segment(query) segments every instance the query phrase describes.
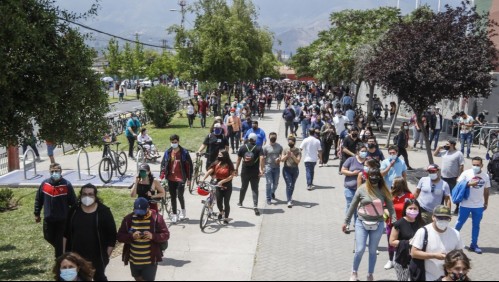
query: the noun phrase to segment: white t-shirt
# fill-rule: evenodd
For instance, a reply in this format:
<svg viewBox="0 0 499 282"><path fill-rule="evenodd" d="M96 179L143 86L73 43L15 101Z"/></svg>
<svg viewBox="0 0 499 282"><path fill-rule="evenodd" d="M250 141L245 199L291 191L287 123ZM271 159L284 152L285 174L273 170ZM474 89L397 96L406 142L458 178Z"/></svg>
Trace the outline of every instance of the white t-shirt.
<svg viewBox="0 0 499 282"><path fill-rule="evenodd" d="M454 250L462 250L464 246L461 240L459 232L453 228L449 227L447 229L444 233L439 233L434 229L433 224L430 224L425 226L428 231L428 242L426 252L429 253L444 253L446 254ZM444 275L444 260L429 259L431 260L425 260L426 281L435 281ZM424 229L420 228L411 241L411 245L416 248L422 250L424 242Z"/></svg>
<svg viewBox="0 0 499 282"><path fill-rule="evenodd" d="M475 175L472 169L464 171L458 179L458 183L464 180L469 181L474 180L478 180L478 185L474 187L470 187L470 195L468 199L463 199L460 206L467 208L483 208L485 203L484 195L485 189L489 189L491 186L489 175L482 169L482 173Z"/></svg>
<svg viewBox="0 0 499 282"><path fill-rule="evenodd" d="M318 152L322 150L320 141L317 138L310 136L303 141L300 147L300 148L303 152L304 162L317 162L318 160Z"/></svg>
<svg viewBox="0 0 499 282"><path fill-rule="evenodd" d="M187 114L189 115L193 115L195 112L194 106L190 105L188 105L187 110Z"/></svg>
<svg viewBox="0 0 499 282"><path fill-rule="evenodd" d="M337 117L336 115L333 119L333 121L337 134L339 134L345 130L345 123L349 122L349 119L345 116L341 115L343 116Z"/></svg>
<svg viewBox="0 0 499 282"><path fill-rule="evenodd" d="M438 113L436 116L436 124L435 128L436 130L440 130L441 129L440 125L441 119L440 121L440 116Z"/></svg>
<svg viewBox="0 0 499 282"><path fill-rule="evenodd" d="M462 116L459 120L460 123L469 124L471 123L472 124L474 120L473 117L469 116L467 117L469 118L463 119ZM461 129L460 133L463 134L469 133L471 131L472 127L473 126L469 126L461 125Z"/></svg>

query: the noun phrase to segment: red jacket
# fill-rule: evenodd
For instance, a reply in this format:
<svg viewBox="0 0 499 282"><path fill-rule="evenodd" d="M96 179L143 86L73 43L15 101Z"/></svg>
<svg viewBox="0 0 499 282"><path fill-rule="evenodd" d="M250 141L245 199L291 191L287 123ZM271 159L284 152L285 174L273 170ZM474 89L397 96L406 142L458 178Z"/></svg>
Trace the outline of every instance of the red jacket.
<svg viewBox="0 0 499 282"><path fill-rule="evenodd" d="M162 261L163 254L161 250L161 243L167 242L170 238L170 234L165 222L162 216L155 211L151 210L152 213L151 218L151 222L150 229L152 230L153 238L151 242L151 259L153 263L156 263ZM128 264L130 256L130 245L133 241L133 234L128 231L131 229L132 223L132 218L134 214L132 213L124 218L122 222L121 226L118 232L117 237L118 241L125 244L123 250L122 259L126 266Z"/></svg>

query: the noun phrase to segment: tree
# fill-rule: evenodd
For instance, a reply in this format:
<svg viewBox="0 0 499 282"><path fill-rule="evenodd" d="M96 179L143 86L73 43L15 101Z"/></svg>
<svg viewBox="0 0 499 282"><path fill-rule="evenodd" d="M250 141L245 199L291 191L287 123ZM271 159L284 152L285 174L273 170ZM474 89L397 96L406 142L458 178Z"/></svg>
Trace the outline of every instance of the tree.
<svg viewBox="0 0 499 282"><path fill-rule="evenodd" d="M0 109L0 128L2 132L0 139L0 145L5 146L18 144L33 131L33 122L39 126L41 138L59 143L65 142L78 145L99 143L101 135L107 127L104 115L108 111L107 96L101 89L99 78L92 70L92 60L96 55L94 51L86 46L82 35L61 18L73 20L95 14L95 5L85 15L75 15L54 6L53 1L45 0L6 0L0 2L0 12L2 16L0 20L0 39L3 43L0 49L0 85L2 89L2 105Z"/></svg>
<svg viewBox="0 0 499 282"><path fill-rule="evenodd" d="M162 85L160 85L149 89L144 92L142 100L143 105L147 115L151 117L154 125L159 128L163 128L167 126L171 121L177 112L181 99L175 89Z"/></svg>
<svg viewBox="0 0 499 282"><path fill-rule="evenodd" d="M112 77L121 77L122 63L122 57L120 53L118 41L114 38L111 38L106 49L106 51L104 51L104 56L107 61L108 61L108 65L104 67L104 70L106 74Z"/></svg>
<svg viewBox="0 0 499 282"><path fill-rule="evenodd" d="M134 56L133 51L130 44L126 41L123 52L121 54L121 59L123 68L123 72L125 77L130 79L134 79L136 74L137 74L137 70L135 65L134 62Z"/></svg>
<svg viewBox="0 0 499 282"><path fill-rule="evenodd" d="M133 63L133 70L135 71L134 75L138 75L139 77L143 77L145 72L145 62L144 47L143 45L139 43L139 38L138 34L136 34L136 38L135 45L133 51L132 61Z"/></svg>
<svg viewBox="0 0 499 282"><path fill-rule="evenodd" d="M446 6L446 12L429 14L423 10L417 10L410 21L401 21L390 30L376 48L374 58L366 67L366 76L377 81L387 93L394 93L416 114L418 123L422 129L422 116L430 107L445 99L456 100L462 97L488 97L491 92L493 78L490 72L497 66L497 52L490 38L496 35L493 29L496 24L488 20L488 15L479 15L475 9L468 9L464 2L461 6L453 8ZM434 163L428 137L423 129L429 162Z"/></svg>
<svg viewBox="0 0 499 282"><path fill-rule="evenodd" d="M295 55L291 58L290 62L290 66L295 70L298 77L313 77L314 73L310 66L310 64L313 58L313 54L315 51L315 45L311 43L311 45L303 47L298 48Z"/></svg>

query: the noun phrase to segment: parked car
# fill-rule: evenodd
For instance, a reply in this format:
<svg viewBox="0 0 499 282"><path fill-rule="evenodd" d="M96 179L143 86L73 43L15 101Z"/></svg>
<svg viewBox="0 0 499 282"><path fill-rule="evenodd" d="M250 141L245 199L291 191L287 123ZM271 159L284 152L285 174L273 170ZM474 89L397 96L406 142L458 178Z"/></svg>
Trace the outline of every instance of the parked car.
<svg viewBox="0 0 499 282"><path fill-rule="evenodd" d="M122 81L120 85L123 86L125 86L126 83L128 89L134 89L136 85L136 84L135 80L131 80L131 81L128 79L126 79Z"/></svg>
<svg viewBox="0 0 499 282"><path fill-rule="evenodd" d="M152 82L149 78L145 78L143 79L139 79L140 86L144 88L151 88L152 86Z"/></svg>

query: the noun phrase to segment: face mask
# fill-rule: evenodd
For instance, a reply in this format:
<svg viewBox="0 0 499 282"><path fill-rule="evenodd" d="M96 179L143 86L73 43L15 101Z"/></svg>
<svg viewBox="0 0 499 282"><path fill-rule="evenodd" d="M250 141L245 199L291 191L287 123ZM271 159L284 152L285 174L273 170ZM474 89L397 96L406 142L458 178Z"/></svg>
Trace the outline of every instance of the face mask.
<svg viewBox="0 0 499 282"><path fill-rule="evenodd" d="M291 149L292 148L295 146L295 143L290 143L292 142L288 143L288 145Z"/></svg>
<svg viewBox="0 0 499 282"><path fill-rule="evenodd" d="M380 182L380 178L374 177L373 178L369 178L369 179L371 183L371 184L376 185Z"/></svg>
<svg viewBox="0 0 499 282"><path fill-rule="evenodd" d="M371 149L377 148L376 147L376 145L374 144L368 144L368 148Z"/></svg>
<svg viewBox="0 0 499 282"><path fill-rule="evenodd" d="M479 166L473 166L473 170L474 174L479 174L481 171L481 167Z"/></svg>
<svg viewBox="0 0 499 282"><path fill-rule="evenodd" d="M449 221L445 220L438 220L435 222L438 229L444 231L447 229L450 223Z"/></svg>
<svg viewBox="0 0 499 282"><path fill-rule="evenodd" d="M406 215L410 218L414 219L419 215L419 211L413 210L408 210L410 209L406 210Z"/></svg>
<svg viewBox="0 0 499 282"><path fill-rule="evenodd" d="M85 206L88 207L94 204L95 203L95 199L91 197L87 196L86 196L81 199L81 203Z"/></svg>
<svg viewBox="0 0 499 282"><path fill-rule="evenodd" d="M438 174L434 174L430 173L429 176L431 180L436 180L438 178Z"/></svg>
<svg viewBox="0 0 499 282"><path fill-rule="evenodd" d="M392 161L397 159L397 156L395 155L390 155L390 160Z"/></svg>
<svg viewBox="0 0 499 282"><path fill-rule="evenodd" d="M222 157L217 157L218 162L219 161L223 161L224 158Z"/></svg>
<svg viewBox="0 0 499 282"><path fill-rule="evenodd" d="M222 128L218 128L214 130L214 134L217 135L221 135L223 131L223 129Z"/></svg>
<svg viewBox="0 0 499 282"><path fill-rule="evenodd" d="M450 146L444 146L444 148L446 151L450 150Z"/></svg>
<svg viewBox="0 0 499 282"><path fill-rule="evenodd" d="M359 158L365 159L367 157L368 153L366 152L360 152L359 156L361 157Z"/></svg>
<svg viewBox="0 0 499 282"><path fill-rule="evenodd" d="M353 139L358 138L358 133L354 133L353 135L352 133L352 138L355 138Z"/></svg>
<svg viewBox="0 0 499 282"><path fill-rule="evenodd" d="M69 269L61 269L60 272L60 277L65 281L74 281L76 278L78 273L76 268L71 268Z"/></svg>
<svg viewBox="0 0 499 282"><path fill-rule="evenodd" d="M54 172L54 174L53 172L51 176L52 180L53 180L57 182L58 181L61 179L61 173L59 172Z"/></svg>
<svg viewBox="0 0 499 282"><path fill-rule="evenodd" d="M258 128L258 126L252 126L253 130L257 130Z"/></svg>
<svg viewBox="0 0 499 282"><path fill-rule="evenodd" d="M467 277L467 275L463 273L450 273L450 277L452 280L453 281L465 281Z"/></svg>
<svg viewBox="0 0 499 282"><path fill-rule="evenodd" d="M179 145L178 143L172 143L171 146L173 149L177 149Z"/></svg>
<svg viewBox="0 0 499 282"><path fill-rule="evenodd" d="M364 166L364 170L367 174L369 172L370 168L366 166Z"/></svg>
<svg viewBox="0 0 499 282"><path fill-rule="evenodd" d="M276 137L272 137L271 139L270 137L270 142L273 143L275 143L277 139Z"/></svg>
<svg viewBox="0 0 499 282"><path fill-rule="evenodd" d="M404 129L407 130L409 129L409 126L404 126Z"/></svg>
<svg viewBox="0 0 499 282"><path fill-rule="evenodd" d="M235 116L235 113L233 113L229 114L233 117Z"/></svg>
<svg viewBox="0 0 499 282"><path fill-rule="evenodd" d="M140 178L144 179L145 178L147 177L147 172L145 171L140 171L139 174Z"/></svg>

